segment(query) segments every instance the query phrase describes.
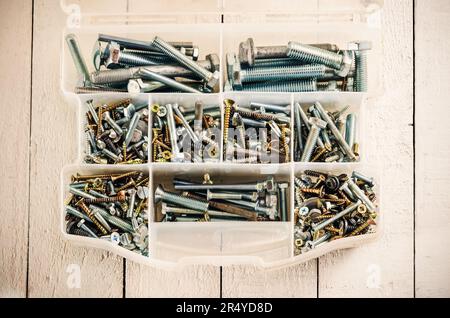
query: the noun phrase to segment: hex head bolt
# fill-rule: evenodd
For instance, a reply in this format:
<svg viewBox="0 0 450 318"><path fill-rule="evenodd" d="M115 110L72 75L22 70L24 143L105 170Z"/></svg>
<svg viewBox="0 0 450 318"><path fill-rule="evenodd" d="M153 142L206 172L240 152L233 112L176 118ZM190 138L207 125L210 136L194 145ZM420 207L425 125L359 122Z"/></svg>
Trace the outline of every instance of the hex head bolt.
<svg viewBox="0 0 450 318"><path fill-rule="evenodd" d="M355 42L349 44L349 49L356 49L355 54L355 61L356 73L354 86L356 91L361 92L366 92L368 89L368 82L367 65L368 53L367 51L372 49L372 43L368 41L361 41Z"/></svg>
<svg viewBox="0 0 450 318"><path fill-rule="evenodd" d="M333 217L328 219L327 220L316 225L313 225L312 227L313 231L318 231L324 228L330 224L341 218L347 214L355 210L361 204L361 200L358 200L358 201L350 205L345 209L337 214Z"/></svg>
<svg viewBox="0 0 450 318"><path fill-rule="evenodd" d="M260 82L248 84L243 86L242 89L244 91L267 92L311 92L317 90L317 81L314 79L309 79L307 80L286 81L276 82Z"/></svg>
<svg viewBox="0 0 450 318"><path fill-rule="evenodd" d="M352 65L353 60L352 56L348 51L344 51L342 55L337 53L332 52L316 47L308 45L295 42L289 42L288 45L287 56L289 57L298 59L307 63L316 64L322 64L337 70L337 75L344 77L348 74Z"/></svg>
<svg viewBox="0 0 450 318"><path fill-rule="evenodd" d="M138 72L139 75L146 79L148 79L160 82L178 91L178 90L183 92L194 93L201 93L200 91L170 78L156 73L151 71L147 68L140 68Z"/></svg>
<svg viewBox="0 0 450 318"><path fill-rule="evenodd" d="M123 130L122 129L115 121L110 115L110 113L111 112L107 111L103 113L103 118L111 127L117 134L121 136L123 134Z"/></svg>
<svg viewBox="0 0 450 318"><path fill-rule="evenodd" d="M204 202L185 197L181 196L177 194L164 191L161 185L158 185L155 191L155 203L158 203L160 201L179 205L188 208L199 211L206 212L209 206L208 202Z"/></svg>
<svg viewBox="0 0 450 318"><path fill-rule="evenodd" d="M359 172L355 171L354 170L351 177L362 181L366 183L369 187L373 187L374 185L374 178L372 177L368 177Z"/></svg>
<svg viewBox="0 0 450 318"><path fill-rule="evenodd" d="M310 123L311 125L309 134L307 139L305 145L300 161L301 162L309 162L311 158L312 154L313 151L317 143L318 138L321 130L325 128L326 128L327 123L324 121L318 118L314 117L310 119Z"/></svg>
<svg viewBox="0 0 450 318"><path fill-rule="evenodd" d="M212 73L184 55L174 47L159 37L154 37L153 44L164 53L179 63L183 65L192 71L205 81L207 88L214 89L219 80L219 72L215 71Z"/></svg>
<svg viewBox="0 0 450 318"><path fill-rule="evenodd" d="M356 127L356 115L353 113L349 113L346 118L345 131L345 139L348 145L353 148L354 143L355 145Z"/></svg>
<svg viewBox="0 0 450 318"><path fill-rule="evenodd" d="M346 154L351 160L355 161L358 159L353 152L351 148L346 142L344 138L328 114L324 109L322 105L318 102L316 102L315 105L316 109L318 110L321 117L321 118L327 122L328 126L338 142Z"/></svg>
<svg viewBox="0 0 450 318"><path fill-rule="evenodd" d="M90 75L84 59L78 44L78 40L74 34L68 34L65 38L67 44L74 63L77 70L78 74L82 80L84 86L91 86Z"/></svg>
<svg viewBox="0 0 450 318"><path fill-rule="evenodd" d="M376 208L374 204L372 202L356 184L357 183L354 183L352 179L348 179L347 182L349 188L354 194L360 200L366 205L369 212L375 212Z"/></svg>
<svg viewBox="0 0 450 318"><path fill-rule="evenodd" d="M98 236L88 227L84 224L85 220L83 219L82 219L77 223L77 227L82 229L83 230L87 233L92 237L94 238L98 238Z"/></svg>

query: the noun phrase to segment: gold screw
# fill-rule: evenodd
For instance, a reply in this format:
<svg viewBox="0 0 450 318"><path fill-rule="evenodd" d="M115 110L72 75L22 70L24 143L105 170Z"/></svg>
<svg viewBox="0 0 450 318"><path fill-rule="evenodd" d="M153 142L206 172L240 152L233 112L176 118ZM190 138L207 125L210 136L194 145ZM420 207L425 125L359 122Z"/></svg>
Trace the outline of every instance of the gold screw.
<svg viewBox="0 0 450 318"><path fill-rule="evenodd" d="M87 215L96 226L102 233L104 235L106 235L108 233L106 229L101 225L92 212L85 203L83 198L77 202L75 206L79 206Z"/></svg>

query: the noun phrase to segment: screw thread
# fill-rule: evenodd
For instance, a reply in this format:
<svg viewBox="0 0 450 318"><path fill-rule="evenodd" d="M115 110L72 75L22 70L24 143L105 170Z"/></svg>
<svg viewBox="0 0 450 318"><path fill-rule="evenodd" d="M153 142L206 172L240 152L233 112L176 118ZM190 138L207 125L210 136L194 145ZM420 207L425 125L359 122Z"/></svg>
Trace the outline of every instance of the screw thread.
<svg viewBox="0 0 450 318"><path fill-rule="evenodd" d="M249 82L267 81L276 80L291 80L298 79L315 78L319 77L324 76L326 69L325 65L303 65L299 66L281 66L277 67L257 68L247 69L241 71L241 79L242 83Z"/></svg>
<svg viewBox="0 0 450 318"><path fill-rule="evenodd" d="M138 54L129 52L123 52L123 50L120 54L118 61L119 64L130 66L140 66L157 65L159 64L171 62L171 59L165 56L159 56Z"/></svg>
<svg viewBox="0 0 450 318"><path fill-rule="evenodd" d="M270 92L302 92L317 91L317 82L314 78L310 80L287 81L281 82L271 82L267 83L265 82L249 84L243 86L242 90L245 91Z"/></svg>
<svg viewBox="0 0 450 318"><path fill-rule="evenodd" d="M73 235L89 237L90 236L88 232L82 229L73 227L72 228L68 233Z"/></svg>
<svg viewBox="0 0 450 318"><path fill-rule="evenodd" d="M294 180L295 185L301 189L306 188L307 188L306 184L299 178L295 177Z"/></svg>
<svg viewBox="0 0 450 318"><path fill-rule="evenodd" d="M161 198L165 201L169 202L170 203L176 204L189 208L200 211L206 212L208 208L208 202L203 202L182 196L177 194L166 192L162 192L161 194Z"/></svg>
<svg viewBox="0 0 450 318"><path fill-rule="evenodd" d="M293 58L301 60L308 63L313 63L322 64L333 68L339 70L341 67L343 57L339 54L332 52L319 48L307 45L294 42L289 42L288 47L287 56Z"/></svg>
<svg viewBox="0 0 450 318"><path fill-rule="evenodd" d="M75 94L87 94L101 92L109 92L113 93L126 92L126 90L121 89L117 89L105 87L76 87L75 90Z"/></svg>
<svg viewBox="0 0 450 318"><path fill-rule="evenodd" d="M111 197L90 199L85 199L85 202L88 203L103 203L120 202L125 201L125 196L115 196Z"/></svg>
<svg viewBox="0 0 450 318"><path fill-rule="evenodd" d="M92 211L88 208L84 202L80 202L79 205L81 208L88 216L98 229L105 235L107 234L107 231L103 226L97 219L94 215Z"/></svg>
<svg viewBox="0 0 450 318"><path fill-rule="evenodd" d="M223 126L224 124L224 130L223 134L224 142L227 143L228 141L229 126L231 114L231 107L234 102L233 102L230 100L224 100L225 107L224 112L224 121Z"/></svg>
<svg viewBox="0 0 450 318"><path fill-rule="evenodd" d="M368 56L366 51L356 51L355 55L356 67L356 80L355 78L356 91L362 92L366 92L368 88L367 67L367 60Z"/></svg>
<svg viewBox="0 0 450 318"><path fill-rule="evenodd" d="M191 70L203 79L208 80L213 74L207 70L199 65L194 61L188 58L184 55L178 50L174 47L159 37L154 37L153 44L159 49L171 58L176 61L183 65Z"/></svg>
<svg viewBox="0 0 450 318"><path fill-rule="evenodd" d="M312 125L307 139L304 148L300 161L303 162L309 162L312 155L312 153L317 143L317 141L319 137L321 129L315 125Z"/></svg>
<svg viewBox="0 0 450 318"><path fill-rule="evenodd" d="M322 188L318 189L310 188L302 188L301 191L305 193L313 194L317 194L318 195L322 194Z"/></svg>
<svg viewBox="0 0 450 318"><path fill-rule="evenodd" d="M139 67L133 67L129 68L124 68L120 69L108 70L97 71L90 74L90 79L93 84L104 84L111 83L126 82L131 79L139 77L137 74L139 70Z"/></svg>
<svg viewBox="0 0 450 318"><path fill-rule="evenodd" d="M270 59L259 59L255 60L254 67L248 68L248 70L249 70L257 68L280 67L285 66L295 66L301 64L303 64L299 60L291 58L272 58Z"/></svg>

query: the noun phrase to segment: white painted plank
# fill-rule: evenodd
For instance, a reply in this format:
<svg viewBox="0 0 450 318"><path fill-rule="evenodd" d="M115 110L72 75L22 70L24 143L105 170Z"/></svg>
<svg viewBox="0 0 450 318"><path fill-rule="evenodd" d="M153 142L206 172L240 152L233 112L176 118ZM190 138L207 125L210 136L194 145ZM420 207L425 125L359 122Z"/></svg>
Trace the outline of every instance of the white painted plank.
<svg viewBox="0 0 450 318"><path fill-rule="evenodd" d="M28 235L28 187L30 107L31 63L31 48L32 2L27 0L19 1L0 1L0 12L2 12L2 26L0 30L0 42L14 50L14 57L11 56L11 50L5 49L0 51L0 85L2 92L2 109L5 116L0 127L0 134L4 149L0 157L1 171L0 193L2 193L2 203L0 207L0 213L2 220L0 227L0 297L26 297L26 271Z"/></svg>
<svg viewBox="0 0 450 318"><path fill-rule="evenodd" d="M354 249L336 252L320 258L319 277L319 297L413 297L413 130L411 126L413 110L413 44L412 33L413 29L412 0L386 0L384 7L383 36L384 55L380 66L383 72L384 94L378 98L370 99L367 104L367 139L365 144L367 148L367 163L375 165L379 171L382 179L382 212L384 215L384 232L379 241Z"/></svg>
<svg viewBox="0 0 450 318"><path fill-rule="evenodd" d="M218 267L210 266L190 266L185 268L180 271L170 271L153 268L127 261L126 272L126 297L219 297L220 293L220 276ZM149 7L148 1L136 0L130 0L128 4L128 9L130 13L147 13L156 11L158 8ZM170 5L166 4L161 10L169 13L173 7L180 8L180 3ZM188 39L179 39L183 41ZM191 8L196 10L196 7Z"/></svg>
<svg viewBox="0 0 450 318"><path fill-rule="evenodd" d="M450 297L450 251L446 245L449 239L450 209L449 184L450 180L449 159L450 155L448 119L449 118L448 103L449 97L448 84L450 80L450 63L446 60L450 53L450 43L447 38L450 31L450 2L444 0L416 1L416 152L416 297Z"/></svg>
<svg viewBox="0 0 450 318"><path fill-rule="evenodd" d="M123 281L123 259L107 252L76 246L64 241L60 233L60 184L60 171L64 165L72 163L76 158L77 125L76 108L72 106L63 98L60 88L60 57L61 37L66 18L60 7L60 0L35 1L34 12L33 73L31 153L30 216L29 297L93 297L122 297ZM108 11L108 1L103 1L103 7L99 0L94 5ZM82 1L82 8L86 8L92 1ZM80 284L78 289L76 274L80 272ZM126 5L126 1L122 1L123 9Z"/></svg>

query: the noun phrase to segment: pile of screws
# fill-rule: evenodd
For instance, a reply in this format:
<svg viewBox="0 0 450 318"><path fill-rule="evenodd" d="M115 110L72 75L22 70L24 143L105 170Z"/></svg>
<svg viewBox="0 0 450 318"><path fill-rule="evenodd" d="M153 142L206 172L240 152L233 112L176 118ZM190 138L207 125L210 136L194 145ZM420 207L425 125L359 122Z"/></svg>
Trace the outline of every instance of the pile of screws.
<svg viewBox="0 0 450 318"><path fill-rule="evenodd" d="M245 108L238 105L233 100L224 99L224 131L223 135L224 145L224 157L226 161L231 161L237 163L281 163L290 161L290 105L275 105L263 103L251 102L249 108Z"/></svg>
<svg viewBox="0 0 450 318"><path fill-rule="evenodd" d="M339 91L367 91L367 51L371 49L371 42L364 41L348 43L349 50L340 50L335 44L303 44L292 41L283 46L255 46L252 38L248 38L245 42L240 42L238 55L229 52L226 57L228 79L225 84L225 91L233 90L275 92Z"/></svg>
<svg viewBox="0 0 450 318"><path fill-rule="evenodd" d="M295 131L294 160L302 162L353 162L359 160L359 144L355 141L356 131L356 115L353 113L349 113L344 121L340 116L348 110L349 106L347 106L338 111L331 113L326 112L322 105L317 102L308 108L309 117L302 108L299 103L295 103L294 108L294 123Z"/></svg>
<svg viewBox="0 0 450 318"><path fill-rule="evenodd" d="M127 92L134 93L157 92L175 92L208 93L216 91L219 82L220 62L218 54L207 54L205 60L198 60L200 49L191 42L167 42L157 36L149 42L102 34L98 34L97 48L94 52L93 61L96 71L90 72L81 53L77 38L74 34L67 34L66 41L80 79L80 85L75 89L75 93L111 92Z"/></svg>
<svg viewBox="0 0 450 318"><path fill-rule="evenodd" d="M193 107L182 106L175 103L163 105L154 104L151 108L153 115L153 126L152 130L153 134L152 142L153 148L153 162L194 162L219 161L220 147L217 141L220 139L220 109L218 105L212 105L204 106L201 101L197 101Z"/></svg>
<svg viewBox="0 0 450 318"><path fill-rule="evenodd" d="M134 171L120 174L76 175L72 177L72 182L69 186L70 195L65 201L66 220L67 222L66 233L76 235L104 239L140 254L148 256L148 194L149 196L148 185L149 178L142 172Z"/></svg>
<svg viewBox="0 0 450 318"><path fill-rule="evenodd" d="M161 185L157 186L155 192L155 204L162 202L161 211L163 217L162 222L206 221L288 221L288 183L277 183L271 176L264 181L243 184L213 183L209 175L205 173L203 183L196 183L179 179L173 179L173 185L176 190L184 191L181 194L165 191ZM161 219L157 214L156 219Z"/></svg>
<svg viewBox="0 0 450 318"><path fill-rule="evenodd" d="M133 104L130 99L125 99L109 104L102 104L95 107L92 99L86 102L87 109L86 116L85 136L86 138L84 163L108 164L141 164L148 161L148 104L144 103L137 105Z"/></svg>
<svg viewBox="0 0 450 318"><path fill-rule="evenodd" d="M376 196L374 192L374 180L354 171L350 177L346 174L336 175L316 171L306 170L300 176L295 178L295 213L294 244L297 254L305 253L329 241L373 232L375 227L376 209Z"/></svg>

